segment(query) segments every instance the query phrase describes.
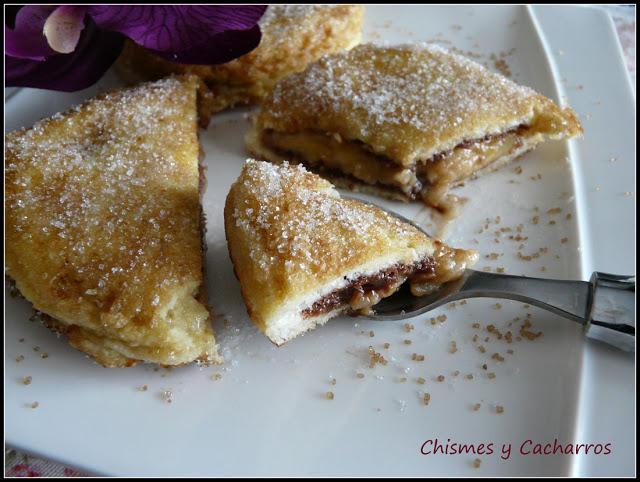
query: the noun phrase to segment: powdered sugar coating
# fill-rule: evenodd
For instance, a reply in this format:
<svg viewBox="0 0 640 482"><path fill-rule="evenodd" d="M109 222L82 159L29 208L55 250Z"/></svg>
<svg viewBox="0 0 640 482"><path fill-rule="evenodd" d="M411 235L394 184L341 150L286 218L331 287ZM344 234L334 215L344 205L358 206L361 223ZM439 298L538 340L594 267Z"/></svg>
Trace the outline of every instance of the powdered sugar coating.
<svg viewBox="0 0 640 482"><path fill-rule="evenodd" d="M264 104L258 119L259 126L286 132L294 132L303 129L317 129L338 133L346 139L362 141L374 151L402 164L413 164L418 158L427 159L437 152L452 148L463 140L480 138L530 121L540 106L548 107L551 102L527 87L520 86L472 61L434 45L422 43L391 46L363 44L347 52L324 56L301 73L281 80Z"/></svg>
<svg viewBox="0 0 640 482"><path fill-rule="evenodd" d="M102 336L109 338L109 354L115 360L102 360L106 364L119 364L114 353L135 340L136 349L127 356L170 364L190 361L201 355L215 355L208 310L194 299L202 282L202 270L196 99L197 78L172 78L102 95L63 113L37 123L33 127L8 134L5 140L8 274L15 279L20 290L37 308L64 323L77 324L87 330L76 344L88 343L94 350ZM184 297L191 299L165 319L168 304ZM193 337L188 346L181 345L180 336ZM156 336L165 340L164 346L153 346ZM183 320L178 313L183 310L189 314Z"/></svg>
<svg viewBox="0 0 640 482"><path fill-rule="evenodd" d="M402 222L378 208L352 200L342 199L332 185L299 165L275 164L248 160L239 179L232 188L233 197L232 212L233 223L245 243L248 255L257 268L255 273L262 278L278 278L286 285L303 282L310 276L317 280L352 268L391 249L406 250L409 259L418 251L429 252L433 251L431 239L410 225Z"/></svg>
<svg viewBox="0 0 640 482"><path fill-rule="evenodd" d="M262 29L270 28L275 23L283 19L292 20L298 20L311 16L319 10L325 8L323 9L331 8L331 6L325 5L287 5L275 4L273 5L269 5L262 18L260 19L259 24Z"/></svg>

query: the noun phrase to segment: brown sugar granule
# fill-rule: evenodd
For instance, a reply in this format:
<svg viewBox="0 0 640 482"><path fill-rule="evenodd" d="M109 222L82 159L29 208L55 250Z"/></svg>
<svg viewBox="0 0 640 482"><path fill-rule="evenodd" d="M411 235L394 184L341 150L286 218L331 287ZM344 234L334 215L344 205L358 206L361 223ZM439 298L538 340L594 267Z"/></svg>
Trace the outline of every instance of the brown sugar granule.
<svg viewBox="0 0 640 482"><path fill-rule="evenodd" d="M487 342L491 341L490 340L490 338L489 337L485 337L484 341Z"/></svg>
<svg viewBox="0 0 640 482"><path fill-rule="evenodd" d="M507 331L505 335L505 338L508 343L512 343L513 339L512 340L512 335L511 331Z"/></svg>
<svg viewBox="0 0 640 482"><path fill-rule="evenodd" d="M33 349L34 352L38 352L40 349L40 347L38 346L34 346Z"/></svg>
<svg viewBox="0 0 640 482"><path fill-rule="evenodd" d="M457 377L460 373L460 371L458 370L456 370L451 374L455 377Z"/></svg>
<svg viewBox="0 0 640 482"><path fill-rule="evenodd" d="M411 324L407 323L406 322L403 326L404 331L408 333L409 332L411 332L414 328L415 327Z"/></svg>
<svg viewBox="0 0 640 482"><path fill-rule="evenodd" d="M522 174L523 170L521 166L517 166L514 170L515 173L519 175Z"/></svg>
<svg viewBox="0 0 640 482"><path fill-rule="evenodd" d="M374 337L375 335L374 331L372 329L369 333L369 337Z"/></svg>
<svg viewBox="0 0 640 482"><path fill-rule="evenodd" d="M476 323L478 322L472 324L472 328L477 329L481 328L480 327L480 323Z"/></svg>
<svg viewBox="0 0 640 482"><path fill-rule="evenodd" d="M478 334L474 334L473 338L472 339L473 342L477 342L478 338Z"/></svg>
<svg viewBox="0 0 640 482"><path fill-rule="evenodd" d="M555 220L551 220L547 223L550 225L555 225L556 223L556 221Z"/></svg>
<svg viewBox="0 0 640 482"><path fill-rule="evenodd" d="M222 375L220 373L216 373L212 375L211 376L210 378L215 381L222 379Z"/></svg>
<svg viewBox="0 0 640 482"><path fill-rule="evenodd" d="M146 392L148 390L148 386L146 384L138 387L137 386L137 391L144 392Z"/></svg>
<svg viewBox="0 0 640 482"><path fill-rule="evenodd" d="M30 385L32 381L32 377L30 376L26 376L22 378L22 384L25 385Z"/></svg>
<svg viewBox="0 0 640 482"><path fill-rule="evenodd" d="M335 378L332 378L331 383L330 381L331 385L336 385L337 381Z"/></svg>
<svg viewBox="0 0 640 482"><path fill-rule="evenodd" d="M425 357L424 355L420 355L416 353L413 353L411 359L415 361L424 361Z"/></svg>
<svg viewBox="0 0 640 482"><path fill-rule="evenodd" d="M449 352L452 353L452 354L457 352L458 351L456 342L455 341L451 341L450 343Z"/></svg>
<svg viewBox="0 0 640 482"><path fill-rule="evenodd" d="M325 398L328 400L333 400L334 398L334 393L332 391L328 391L327 393L326 391Z"/></svg>
<svg viewBox="0 0 640 482"><path fill-rule="evenodd" d="M484 370L487 370L488 368L487 364L483 364L482 367Z"/></svg>
<svg viewBox="0 0 640 482"><path fill-rule="evenodd" d="M443 382L445 380L445 376L443 375L438 375L436 379L439 382Z"/></svg>
<svg viewBox="0 0 640 482"><path fill-rule="evenodd" d="M566 244L568 242L568 238L566 237L560 239L561 243L562 244Z"/></svg>
<svg viewBox="0 0 640 482"><path fill-rule="evenodd" d="M423 395L423 403L426 405L428 405L430 401L430 394L427 392L426 391Z"/></svg>
<svg viewBox="0 0 640 482"><path fill-rule="evenodd" d="M533 223L531 224L537 225L539 222L539 215L538 217L537 215L533 217L531 222Z"/></svg>
<svg viewBox="0 0 640 482"><path fill-rule="evenodd" d="M499 303L495 303L493 306L494 309L501 309L502 307L503 306Z"/></svg>
<svg viewBox="0 0 640 482"><path fill-rule="evenodd" d="M364 373L362 373L358 372L356 375L357 378L361 379L365 377Z"/></svg>
<svg viewBox="0 0 640 482"><path fill-rule="evenodd" d="M383 347L386 349L388 349L390 347L390 343L386 342L388 343L384 343Z"/></svg>
<svg viewBox="0 0 640 482"><path fill-rule="evenodd" d="M486 352L486 348L484 346L480 345L479 347L478 345L478 348L481 353L485 353Z"/></svg>
<svg viewBox="0 0 640 482"><path fill-rule="evenodd" d="M500 255L497 253L493 252L486 255L484 256L488 259L493 260L497 260Z"/></svg>
<svg viewBox="0 0 640 482"><path fill-rule="evenodd" d="M497 361L502 362L505 360L499 353L494 353L491 358Z"/></svg>
<svg viewBox="0 0 640 482"><path fill-rule="evenodd" d="M503 273L505 272L505 268L503 267L497 267L496 270L497 273Z"/></svg>
<svg viewBox="0 0 640 482"><path fill-rule="evenodd" d="M567 213L565 217L566 220L571 220L572 218L572 213Z"/></svg>
<svg viewBox="0 0 640 482"><path fill-rule="evenodd" d="M35 409L39 407L39 402L35 401L30 405L32 409Z"/></svg>
<svg viewBox="0 0 640 482"><path fill-rule="evenodd" d="M466 375L466 379L471 380L474 378L473 374L470 373Z"/></svg>
<svg viewBox="0 0 640 482"><path fill-rule="evenodd" d="M479 458L475 458L473 462L473 467L477 469L480 468L481 464L481 460Z"/></svg>
<svg viewBox="0 0 640 482"><path fill-rule="evenodd" d="M496 328L495 329L495 325L491 324L489 324L488 326L487 324L486 330L491 333L492 332L494 332Z"/></svg>
<svg viewBox="0 0 640 482"><path fill-rule="evenodd" d="M436 318L438 322L442 323L447 320L447 316L443 314L444 315L440 315Z"/></svg>
<svg viewBox="0 0 640 482"><path fill-rule="evenodd" d="M49 357L48 353L44 352L46 353L43 353L40 355L42 359L47 359Z"/></svg>
<svg viewBox="0 0 640 482"><path fill-rule="evenodd" d="M22 355L18 355L20 356L16 357L15 361L18 363L19 363L25 359L26 358Z"/></svg>
<svg viewBox="0 0 640 482"><path fill-rule="evenodd" d="M375 352L375 351L372 346L369 346L368 351L370 355L370 359L369 368L372 368L377 364L387 365L387 360L379 353Z"/></svg>
<svg viewBox="0 0 640 482"><path fill-rule="evenodd" d="M494 67L503 75L508 78L512 77L512 73L509 67L507 62L503 59L492 59L493 61Z"/></svg>
<svg viewBox="0 0 640 482"><path fill-rule="evenodd" d="M562 212L562 208L558 207L554 208L552 208L548 210L547 209L547 214L551 215L560 214L558 213Z"/></svg>
<svg viewBox="0 0 640 482"><path fill-rule="evenodd" d="M409 339L405 339L404 341L403 339L403 343L406 345L409 345L413 342Z"/></svg>
<svg viewBox="0 0 640 482"><path fill-rule="evenodd" d="M407 379L406 377L402 377L398 379L398 382L400 383L404 383L408 380Z"/></svg>
<svg viewBox="0 0 640 482"><path fill-rule="evenodd" d="M521 337L526 338L531 341L534 340L539 337L544 333L540 332L536 333L529 330L529 329L532 325L528 319L526 319L523 324L521 328L519 333ZM528 314L526 318L530 318L531 314Z"/></svg>
<svg viewBox="0 0 640 482"><path fill-rule="evenodd" d="M530 261L534 258L530 255L525 255L519 251L517 254L519 259L526 261Z"/></svg>
<svg viewBox="0 0 640 482"><path fill-rule="evenodd" d="M477 411L481 408L481 404L479 403L475 403L477 404L474 404L472 408L474 410L472 411Z"/></svg>
<svg viewBox="0 0 640 482"><path fill-rule="evenodd" d="M490 379L494 379L496 378L496 374L493 372L489 372L488 374L487 372L487 377Z"/></svg>
<svg viewBox="0 0 640 482"><path fill-rule="evenodd" d="M426 380L422 377L418 377L416 380L417 383L420 384L425 384L426 382Z"/></svg>
<svg viewBox="0 0 640 482"><path fill-rule="evenodd" d="M437 321L435 317L431 317L429 320L432 325L434 325L438 322Z"/></svg>
<svg viewBox="0 0 640 482"><path fill-rule="evenodd" d="M496 413L500 414L504 412L504 408L503 406L497 405L496 408Z"/></svg>

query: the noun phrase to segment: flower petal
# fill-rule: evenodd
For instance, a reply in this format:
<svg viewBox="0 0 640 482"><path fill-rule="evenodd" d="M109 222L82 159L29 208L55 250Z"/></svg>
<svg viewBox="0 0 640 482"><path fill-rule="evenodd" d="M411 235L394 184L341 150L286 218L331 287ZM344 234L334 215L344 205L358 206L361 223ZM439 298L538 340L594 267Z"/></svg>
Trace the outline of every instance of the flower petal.
<svg viewBox="0 0 640 482"><path fill-rule="evenodd" d="M49 46L43 32L45 22L47 18L56 7L54 6L40 6L28 5L19 9L15 16L14 27L13 29L5 24L5 54L14 57L36 60L43 60L49 55L55 53Z"/></svg>
<svg viewBox="0 0 640 482"><path fill-rule="evenodd" d="M260 28L257 25L251 29L243 31L236 31L232 30L219 34L201 45L195 45L192 49L182 52L172 52L152 51L157 55L171 61L184 64L195 64L208 65L225 63L235 59L242 55L251 51L259 45L261 38Z"/></svg>
<svg viewBox="0 0 640 482"><path fill-rule="evenodd" d="M257 24L267 7L263 5L223 5L207 6L203 5L181 6L161 5L163 6L89 6L89 14L101 28L121 32L139 44L170 60L189 63L202 64L223 63L245 54L254 49L260 41L260 32Z"/></svg>
<svg viewBox="0 0 640 482"><path fill-rule="evenodd" d="M124 42L123 36L119 34L100 30L89 18L86 27L74 52L67 54L55 54L43 61L37 61L12 57L5 55L5 86L10 87L26 87L41 88L69 92L83 89L97 82L119 56Z"/></svg>
<svg viewBox="0 0 640 482"><path fill-rule="evenodd" d="M87 7L68 5L64 5L59 7L49 15L44 25L43 31L50 47L55 51L59 53L69 53L73 52L80 38L81 33L84 28L84 19Z"/></svg>

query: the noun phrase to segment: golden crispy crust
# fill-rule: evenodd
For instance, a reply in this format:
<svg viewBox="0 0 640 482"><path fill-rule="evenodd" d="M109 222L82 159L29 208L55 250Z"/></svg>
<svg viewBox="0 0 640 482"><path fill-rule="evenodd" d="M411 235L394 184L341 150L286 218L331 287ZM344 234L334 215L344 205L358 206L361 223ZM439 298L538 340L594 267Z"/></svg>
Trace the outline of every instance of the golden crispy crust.
<svg viewBox="0 0 640 482"><path fill-rule="evenodd" d="M310 307L319 297L358 275L374 274L395 264L411 265L430 256L445 257L449 253L459 253L462 259L468 252L448 248L439 241L431 239L413 226L403 222L374 206L347 199L341 199L331 184L300 166L280 165L249 160L228 194L224 210L225 228L229 251L249 315L261 330L279 345L291 337L272 334L288 319L303 326L297 318L303 310ZM325 315L315 323L304 326L304 331L327 321ZM447 274L438 272L438 277L445 279Z"/></svg>
<svg viewBox="0 0 640 482"><path fill-rule="evenodd" d="M303 72L283 78L264 101L256 119L256 128L260 131L268 129L286 133L314 130L338 134L344 139L362 142L373 152L401 165L410 166L452 149L463 142L505 132L523 124L551 138L566 138L583 132L571 108L561 109L550 100L526 87L520 86L463 57L432 45L420 44L383 47L364 43L347 52L327 56L312 64Z"/></svg>
<svg viewBox="0 0 640 482"><path fill-rule="evenodd" d="M203 79L212 95L205 98L205 105L210 114L238 104L248 104L258 102L270 91L277 80L291 73L300 71L323 55L354 46L359 40L364 8L357 5L339 5L329 6L271 5L260 22L262 37L260 45L253 51L233 61L219 65L182 65L167 61L150 53L132 42L127 42L116 66L121 75L129 82L156 79L172 73L192 73Z"/></svg>
<svg viewBox="0 0 640 482"><path fill-rule="evenodd" d="M168 365L184 364L197 359L219 362L208 309L202 297L203 271L199 186L196 94L199 80L193 76L166 79L139 87L103 94L68 111L5 136L6 233L6 272L22 294L44 317L45 324L67 334L72 345L84 351L106 366L128 366L138 360Z"/></svg>

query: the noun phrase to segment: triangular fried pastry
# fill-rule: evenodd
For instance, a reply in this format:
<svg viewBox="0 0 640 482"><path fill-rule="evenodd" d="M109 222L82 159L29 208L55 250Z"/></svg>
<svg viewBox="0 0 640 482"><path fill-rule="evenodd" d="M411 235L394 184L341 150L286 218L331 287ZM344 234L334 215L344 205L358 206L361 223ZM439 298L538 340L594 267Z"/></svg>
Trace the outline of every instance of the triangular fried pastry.
<svg viewBox="0 0 640 482"><path fill-rule="evenodd" d="M475 252L450 248L439 241L430 238L411 224L404 222L374 206L350 199L343 199L329 182L308 171L302 165L276 164L249 160L228 194L224 211L226 233L229 251L249 315L259 328L270 340L279 345L343 313L366 312L382 298L391 295L406 281L416 283L415 288L424 291L425 286L436 286L460 276L467 266L477 259Z"/></svg>
<svg viewBox="0 0 640 482"><path fill-rule="evenodd" d="M70 343L107 367L131 366L140 360L170 366L194 361L219 362L204 283L204 219L201 208L197 102L197 77L176 77L100 95L68 111L36 123L33 127L12 132L5 136L6 273L24 298L30 301L48 327L66 334Z"/></svg>
<svg viewBox="0 0 640 482"><path fill-rule="evenodd" d="M571 108L561 109L551 100L472 61L434 45L420 44L389 46L363 44L347 52L325 56L302 72L282 79L263 103L247 136L247 148L251 156L276 163L285 160L302 163L338 185L406 201L421 199L428 204L446 211L455 204L448 190L466 179L506 164L546 140L568 138L583 133L580 124Z"/></svg>
<svg viewBox="0 0 640 482"><path fill-rule="evenodd" d="M146 48L127 40L115 68L125 80L132 83L160 78L173 73L190 73L199 76L203 81L203 110L212 113L238 105L259 103L279 79L294 72L302 71L307 65L324 55L352 47L360 41L364 12L364 7L360 5L269 5L259 24L262 36L258 48L228 63L213 65L193 65L176 63L162 58Z"/></svg>

